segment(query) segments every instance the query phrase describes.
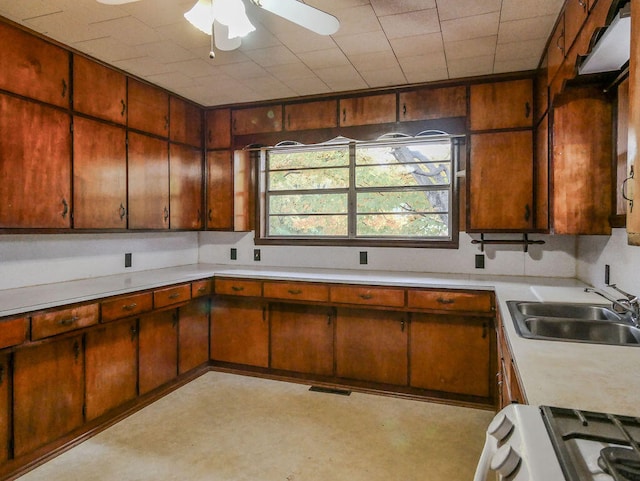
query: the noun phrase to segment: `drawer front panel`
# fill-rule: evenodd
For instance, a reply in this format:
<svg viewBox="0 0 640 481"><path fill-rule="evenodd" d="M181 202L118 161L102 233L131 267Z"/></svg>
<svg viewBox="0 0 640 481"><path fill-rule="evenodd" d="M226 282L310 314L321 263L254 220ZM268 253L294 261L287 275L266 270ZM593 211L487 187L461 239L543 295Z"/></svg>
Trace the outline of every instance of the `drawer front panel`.
<svg viewBox="0 0 640 481"><path fill-rule="evenodd" d="M394 307L404 307L404 289L351 286L332 286L330 289L330 296L331 302L354 304L383 306Z"/></svg>
<svg viewBox="0 0 640 481"><path fill-rule="evenodd" d="M190 300L191 298L191 284L185 284L183 285L175 286L163 289L155 290L153 294L155 308L161 308L170 305Z"/></svg>
<svg viewBox="0 0 640 481"><path fill-rule="evenodd" d="M326 302L329 298L329 289L326 285L292 282L265 282L263 288L265 297L272 298Z"/></svg>
<svg viewBox="0 0 640 481"><path fill-rule="evenodd" d="M28 326L28 318L15 318L0 322L0 349L20 344L24 342L27 338Z"/></svg>
<svg viewBox="0 0 640 481"><path fill-rule="evenodd" d="M441 310L484 312L491 312L493 307L492 296L491 292L468 292L441 290L409 290L408 295L408 307L414 308Z"/></svg>
<svg viewBox="0 0 640 481"><path fill-rule="evenodd" d="M140 314L152 310L153 304L153 297L151 292L141 294L126 296L102 302L102 322L109 322L115 320Z"/></svg>
<svg viewBox="0 0 640 481"><path fill-rule="evenodd" d="M91 304L37 315L32 316L32 340L41 339L73 330L93 325L98 323L99 315L99 304Z"/></svg>
<svg viewBox="0 0 640 481"><path fill-rule="evenodd" d="M191 297L194 298L206 296L210 295L212 291L212 281L209 279L206 280L198 281L191 283Z"/></svg>
<svg viewBox="0 0 640 481"><path fill-rule="evenodd" d="M215 293L221 295L226 295L247 296L258 297L262 296L262 285L261 281L233 279L215 279Z"/></svg>

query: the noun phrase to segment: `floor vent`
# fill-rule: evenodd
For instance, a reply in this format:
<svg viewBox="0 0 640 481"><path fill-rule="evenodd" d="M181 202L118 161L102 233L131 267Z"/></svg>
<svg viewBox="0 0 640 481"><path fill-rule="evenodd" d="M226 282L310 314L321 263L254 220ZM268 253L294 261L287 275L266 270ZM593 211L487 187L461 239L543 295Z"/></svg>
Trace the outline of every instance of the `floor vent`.
<svg viewBox="0 0 640 481"><path fill-rule="evenodd" d="M328 388L319 386L311 386L309 390L309 391L333 394L348 396L352 393L348 390L340 389Z"/></svg>

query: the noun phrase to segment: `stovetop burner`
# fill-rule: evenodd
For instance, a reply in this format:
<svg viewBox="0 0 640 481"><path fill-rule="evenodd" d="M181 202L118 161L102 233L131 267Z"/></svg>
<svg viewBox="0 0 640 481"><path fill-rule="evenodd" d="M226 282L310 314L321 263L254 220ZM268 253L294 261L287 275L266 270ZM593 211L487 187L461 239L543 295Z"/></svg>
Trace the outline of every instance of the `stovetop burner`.
<svg viewBox="0 0 640 481"><path fill-rule="evenodd" d="M619 447L608 447L601 450L598 462L599 467L605 472L613 477L617 481L640 481L640 453L631 448Z"/></svg>

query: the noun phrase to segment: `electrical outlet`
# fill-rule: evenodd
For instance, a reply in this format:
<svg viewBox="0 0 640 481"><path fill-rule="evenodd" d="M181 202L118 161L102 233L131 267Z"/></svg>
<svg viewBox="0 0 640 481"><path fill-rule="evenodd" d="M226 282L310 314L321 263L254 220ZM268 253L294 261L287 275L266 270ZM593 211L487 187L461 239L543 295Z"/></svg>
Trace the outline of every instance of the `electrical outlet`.
<svg viewBox="0 0 640 481"><path fill-rule="evenodd" d="M261 254L260 249L254 249L254 256L253 254L254 261L260 261L261 259Z"/></svg>
<svg viewBox="0 0 640 481"><path fill-rule="evenodd" d="M128 268L132 266L132 254L130 253L125 253L125 268Z"/></svg>
<svg viewBox="0 0 640 481"><path fill-rule="evenodd" d="M237 260L237 249L235 248L231 248L230 251L230 259L233 260Z"/></svg>
<svg viewBox="0 0 640 481"><path fill-rule="evenodd" d="M365 265L368 264L368 252L366 251L361 251L359 254L359 262L361 265Z"/></svg>
<svg viewBox="0 0 640 481"><path fill-rule="evenodd" d="M485 267L485 255L483 254L479 254L475 255L475 268L480 269L484 269Z"/></svg>
<svg viewBox="0 0 640 481"><path fill-rule="evenodd" d="M606 264L605 267L604 279L605 285L610 285L610 265Z"/></svg>

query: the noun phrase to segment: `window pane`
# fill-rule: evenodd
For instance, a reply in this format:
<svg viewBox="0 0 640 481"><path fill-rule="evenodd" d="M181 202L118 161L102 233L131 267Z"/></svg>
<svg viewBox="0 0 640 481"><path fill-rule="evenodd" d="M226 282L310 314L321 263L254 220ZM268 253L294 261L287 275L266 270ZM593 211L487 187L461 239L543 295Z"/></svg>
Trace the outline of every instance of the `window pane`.
<svg viewBox="0 0 640 481"><path fill-rule="evenodd" d="M359 214L368 213L427 213L440 212L447 213L449 209L449 192L445 190L440 191L413 191L377 192L359 193L357 196L357 209Z"/></svg>
<svg viewBox="0 0 640 481"><path fill-rule="evenodd" d="M397 158L402 158L404 162L410 161L419 162L451 161L451 145L448 140L443 142L426 142L423 144L398 145L374 146L358 146L356 160L356 165L368 165L382 163L397 163Z"/></svg>
<svg viewBox="0 0 640 481"><path fill-rule="evenodd" d="M449 237L448 224L448 215L438 214L366 214L357 216L357 236L369 237L373 236L378 237L384 236L391 237Z"/></svg>
<svg viewBox="0 0 640 481"><path fill-rule="evenodd" d="M298 216L269 216L269 236L286 236L309 237L319 236L330 237L346 237L348 233L348 219L346 215L323 215L307 216L302 215Z"/></svg>
<svg viewBox="0 0 640 481"><path fill-rule="evenodd" d="M284 169L293 169L321 167L322 168L338 166L348 166L349 162L349 154L348 147L340 147L342 148L323 149L295 150L288 152L273 151L269 153L268 162L268 166L269 170Z"/></svg>
<svg viewBox="0 0 640 481"><path fill-rule="evenodd" d="M450 181L450 163L425 163L421 164L403 164L389 165L391 164L362 167L356 167L356 188L381 187L414 186L419 185L449 185Z"/></svg>
<svg viewBox="0 0 640 481"><path fill-rule="evenodd" d="M348 168L335 168L333 169L319 169L303 170L277 171L269 173L269 190L273 191L292 190L307 190L347 188L349 183L349 172Z"/></svg>
<svg viewBox="0 0 640 481"><path fill-rule="evenodd" d="M343 194L312 194L290 195L272 195L269 199L269 212L271 215L278 214L302 214L335 213L346 214L348 202L347 193Z"/></svg>

